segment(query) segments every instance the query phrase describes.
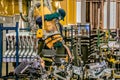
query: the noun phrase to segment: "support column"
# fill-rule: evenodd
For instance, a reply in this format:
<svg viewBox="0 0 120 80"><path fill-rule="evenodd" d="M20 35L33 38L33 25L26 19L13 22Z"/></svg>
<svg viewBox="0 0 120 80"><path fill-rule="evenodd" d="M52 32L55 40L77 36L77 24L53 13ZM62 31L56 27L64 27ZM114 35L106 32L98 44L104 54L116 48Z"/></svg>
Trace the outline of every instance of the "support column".
<svg viewBox="0 0 120 80"><path fill-rule="evenodd" d="M3 48L2 44L3 46L3 33L2 28L3 26L4 25L0 24L0 78L2 75L2 58Z"/></svg>
<svg viewBox="0 0 120 80"><path fill-rule="evenodd" d="M84 24L86 23L86 0L81 0L81 23Z"/></svg>
<svg viewBox="0 0 120 80"><path fill-rule="evenodd" d="M110 0L107 0L107 28L109 31L110 27Z"/></svg>
<svg viewBox="0 0 120 80"><path fill-rule="evenodd" d="M104 0L102 0L101 7L101 18L100 25L100 29L103 29L104 23L103 25L104 21Z"/></svg>
<svg viewBox="0 0 120 80"><path fill-rule="evenodd" d="M107 39L107 44L109 42L110 34L110 0L107 0L107 25L108 37L106 35ZM108 47L108 52L110 50Z"/></svg>
<svg viewBox="0 0 120 80"><path fill-rule="evenodd" d="M116 28L119 28L119 4L118 0L116 0Z"/></svg>
<svg viewBox="0 0 120 80"><path fill-rule="evenodd" d="M92 31L93 27L93 18L92 13L93 15L93 10L92 5L93 7L92 2L91 0L90 3L90 18L91 28Z"/></svg>

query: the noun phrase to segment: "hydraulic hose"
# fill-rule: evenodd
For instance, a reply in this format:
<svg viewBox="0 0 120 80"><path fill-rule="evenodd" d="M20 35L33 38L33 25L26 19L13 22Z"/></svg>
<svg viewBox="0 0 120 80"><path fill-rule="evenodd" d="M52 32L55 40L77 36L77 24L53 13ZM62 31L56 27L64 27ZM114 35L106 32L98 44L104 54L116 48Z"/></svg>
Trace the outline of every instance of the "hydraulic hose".
<svg viewBox="0 0 120 80"><path fill-rule="evenodd" d="M25 19L22 14L23 10L22 12L22 0L19 0L19 10L21 19L25 22L27 22L29 21Z"/></svg>

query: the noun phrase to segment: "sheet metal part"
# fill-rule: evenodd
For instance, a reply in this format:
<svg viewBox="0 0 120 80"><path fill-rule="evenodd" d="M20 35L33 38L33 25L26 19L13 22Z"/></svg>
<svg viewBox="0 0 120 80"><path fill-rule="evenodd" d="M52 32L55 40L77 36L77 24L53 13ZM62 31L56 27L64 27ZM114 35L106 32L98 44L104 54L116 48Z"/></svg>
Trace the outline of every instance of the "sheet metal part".
<svg viewBox="0 0 120 80"><path fill-rule="evenodd" d="M19 53L20 62L24 60L24 59L27 60L32 60L32 58L33 58L37 55L37 51L36 53L33 47L34 47L34 41L33 36L29 33L31 32L19 32L19 50L18 55ZM16 50L15 51L16 45L15 47L16 43L15 45L16 41L15 37L16 37L15 33L8 33L7 35L6 33L6 38L8 43L8 47L7 45L8 49L5 53L3 57L3 61L6 62L15 62L15 60L16 54L15 56Z"/></svg>

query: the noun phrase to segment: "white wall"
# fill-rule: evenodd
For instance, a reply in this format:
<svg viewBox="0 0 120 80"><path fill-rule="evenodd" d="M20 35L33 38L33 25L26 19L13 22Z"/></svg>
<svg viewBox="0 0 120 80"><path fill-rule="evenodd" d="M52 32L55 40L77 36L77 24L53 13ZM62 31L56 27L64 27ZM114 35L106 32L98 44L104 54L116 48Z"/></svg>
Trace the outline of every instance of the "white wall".
<svg viewBox="0 0 120 80"><path fill-rule="evenodd" d="M77 18L77 23L80 23L81 21L81 2L77 2L77 10L76 14L77 12L76 16L77 14L76 20Z"/></svg>
<svg viewBox="0 0 120 80"><path fill-rule="evenodd" d="M115 29L116 27L116 2L111 2L110 5L110 27L111 29Z"/></svg>
<svg viewBox="0 0 120 80"><path fill-rule="evenodd" d="M110 2L110 29L115 29L116 27L116 2ZM105 2L104 5L104 29L107 29L107 2Z"/></svg>

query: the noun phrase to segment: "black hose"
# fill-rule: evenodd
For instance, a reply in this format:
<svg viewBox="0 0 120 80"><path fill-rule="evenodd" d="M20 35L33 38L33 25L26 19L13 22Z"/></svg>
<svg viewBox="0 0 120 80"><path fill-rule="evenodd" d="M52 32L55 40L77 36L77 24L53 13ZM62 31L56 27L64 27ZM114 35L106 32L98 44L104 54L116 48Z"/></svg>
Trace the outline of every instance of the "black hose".
<svg viewBox="0 0 120 80"><path fill-rule="evenodd" d="M28 22L28 19L25 19L22 14L21 12L20 15L21 19L25 22Z"/></svg>

